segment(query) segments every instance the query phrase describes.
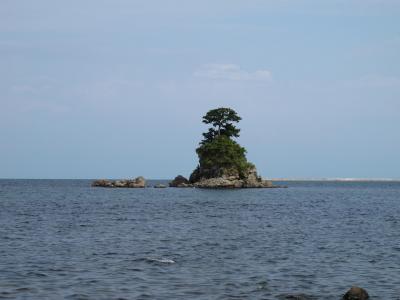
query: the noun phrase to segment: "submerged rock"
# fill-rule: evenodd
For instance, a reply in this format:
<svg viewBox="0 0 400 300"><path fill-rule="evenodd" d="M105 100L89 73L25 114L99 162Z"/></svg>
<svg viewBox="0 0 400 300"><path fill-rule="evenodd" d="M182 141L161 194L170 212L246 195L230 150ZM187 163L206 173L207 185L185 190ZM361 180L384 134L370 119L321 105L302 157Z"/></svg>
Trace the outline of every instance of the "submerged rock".
<svg viewBox="0 0 400 300"><path fill-rule="evenodd" d="M118 188L144 188L146 185L146 180L141 176L134 179L128 180L107 180L103 179L99 180L95 180L92 184L93 187L97 187Z"/></svg>
<svg viewBox="0 0 400 300"><path fill-rule="evenodd" d="M278 298L284 300L316 300L316 297L310 295L302 294L281 294L283 295L279 295Z"/></svg>
<svg viewBox="0 0 400 300"><path fill-rule="evenodd" d="M368 295L367 291L362 288L354 286L352 288L346 292L342 299L345 300L365 300L369 299L369 295Z"/></svg>
<svg viewBox="0 0 400 300"><path fill-rule="evenodd" d="M181 175L178 175L173 181L169 183L169 186L172 187L181 187L179 188L193 187L193 186L189 181L188 179Z"/></svg>
<svg viewBox="0 0 400 300"><path fill-rule="evenodd" d="M167 186L163 184L158 184L154 185L154 188L166 188Z"/></svg>

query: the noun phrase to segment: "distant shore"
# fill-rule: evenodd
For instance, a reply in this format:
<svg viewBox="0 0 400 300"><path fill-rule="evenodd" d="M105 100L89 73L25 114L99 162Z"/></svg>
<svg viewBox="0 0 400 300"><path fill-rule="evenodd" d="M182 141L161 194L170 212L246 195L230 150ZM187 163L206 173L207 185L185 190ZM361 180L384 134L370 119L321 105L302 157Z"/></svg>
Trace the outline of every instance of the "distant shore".
<svg viewBox="0 0 400 300"><path fill-rule="evenodd" d="M297 182L295 181L302 182L400 182L400 179L384 178L327 178L269 178L270 181L275 182L280 182L284 181L289 182ZM93 178L0 178L0 180L96 180ZM164 179L156 178L154 179L147 179L153 181L162 181L164 182L173 180L171 179ZM117 178L113 180L118 180Z"/></svg>
<svg viewBox="0 0 400 300"><path fill-rule="evenodd" d="M400 182L400 179L384 178L272 178L271 181L302 181L319 182L323 181L330 182Z"/></svg>

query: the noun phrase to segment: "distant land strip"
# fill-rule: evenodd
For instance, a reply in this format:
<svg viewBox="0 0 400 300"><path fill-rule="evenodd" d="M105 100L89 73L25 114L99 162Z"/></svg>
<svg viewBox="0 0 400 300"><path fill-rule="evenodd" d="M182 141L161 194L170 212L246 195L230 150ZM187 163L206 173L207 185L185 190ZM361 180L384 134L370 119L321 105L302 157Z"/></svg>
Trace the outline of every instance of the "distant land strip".
<svg viewBox="0 0 400 300"><path fill-rule="evenodd" d="M400 182L400 179L390 178L272 178L271 181L318 181L337 182Z"/></svg>

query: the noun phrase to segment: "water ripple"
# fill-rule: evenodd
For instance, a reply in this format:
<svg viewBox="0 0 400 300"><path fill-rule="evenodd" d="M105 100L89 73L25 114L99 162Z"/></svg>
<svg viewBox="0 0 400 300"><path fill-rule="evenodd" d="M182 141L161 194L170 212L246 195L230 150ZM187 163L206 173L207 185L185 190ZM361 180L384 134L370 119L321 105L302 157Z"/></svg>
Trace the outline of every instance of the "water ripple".
<svg viewBox="0 0 400 300"><path fill-rule="evenodd" d="M365 287L374 299L398 300L400 282L397 263L400 259L400 185L393 183L288 183L290 188L279 190L234 190L164 189L162 194L155 189L124 190L90 188L90 181L36 180L0 180L0 299L231 299L313 299L338 300L352 284Z"/></svg>

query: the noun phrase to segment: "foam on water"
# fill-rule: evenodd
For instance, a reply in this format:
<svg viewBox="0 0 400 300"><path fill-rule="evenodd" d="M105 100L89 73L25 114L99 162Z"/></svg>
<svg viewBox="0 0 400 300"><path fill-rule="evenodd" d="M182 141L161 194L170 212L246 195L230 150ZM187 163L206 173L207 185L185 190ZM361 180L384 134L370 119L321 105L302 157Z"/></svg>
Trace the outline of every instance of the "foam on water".
<svg viewBox="0 0 400 300"><path fill-rule="evenodd" d="M147 261L152 262L157 262L167 264L171 264L175 263L175 261L171 259L163 258L146 258Z"/></svg>

